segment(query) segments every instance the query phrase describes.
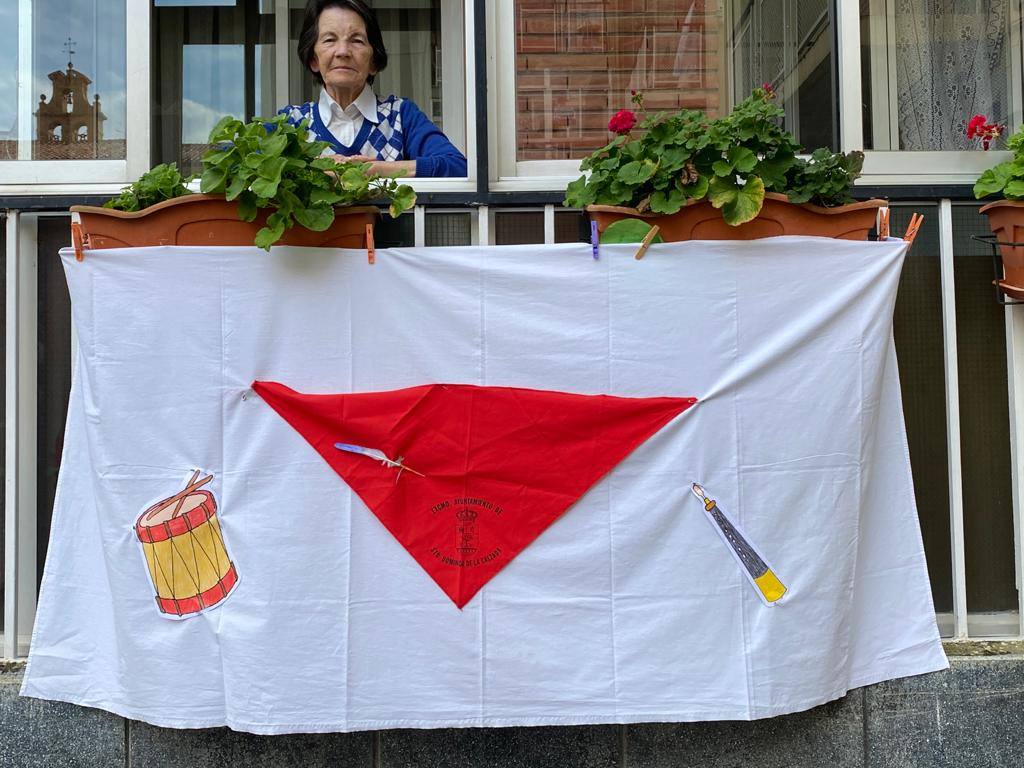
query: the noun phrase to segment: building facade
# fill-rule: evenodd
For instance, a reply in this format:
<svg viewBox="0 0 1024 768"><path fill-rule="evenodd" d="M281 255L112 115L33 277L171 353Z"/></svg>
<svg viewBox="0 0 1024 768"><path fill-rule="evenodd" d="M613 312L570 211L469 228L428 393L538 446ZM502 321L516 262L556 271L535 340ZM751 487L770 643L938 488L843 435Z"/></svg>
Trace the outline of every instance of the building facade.
<svg viewBox="0 0 1024 768"><path fill-rule="evenodd" d="M982 170L1007 157L1004 140L985 153L965 135L975 113L1017 131L1024 111L1022 0L375 0L391 61L374 88L413 99L468 156L466 179L415 179L419 205L378 231L378 244L415 246L570 242L589 239L582 213L562 206L566 184L578 176L579 159L608 141L607 120L640 90L650 112L690 107L721 115L761 83L772 83L786 112L785 125L807 147L866 152L856 198L889 197L896 234L904 230L912 212L925 214L924 225L906 260L896 311L895 329L911 461L938 622L952 654L1024 650L1024 499L1024 310L997 303L990 249L971 237L989 232L970 187ZM0 705L0 747L12 750L36 718L67 717L14 701L13 682L29 644L37 588L46 552L71 374L70 308L57 251L69 243L69 205L102 202L157 162L176 162L185 173L196 171L210 129L224 113L247 119L316 97L315 83L295 56L304 0L0 0L0 256L5 264L4 532L1 656L10 660ZM850 743L849 764L886 764L889 741L900 739L889 712L917 736L892 753L941 763L957 753L957 737L931 739L952 727L968 750L982 723L1024 723L1024 696L1007 692L1022 662L1005 653L981 661L960 660L944 680L896 682L778 726L565 729L559 738L521 734L341 737L316 741L314 753L396 765L419 750L475 749L478 760L519 750L528 764L674 764L688 755L714 766L716 738L813 766L827 745ZM170 743L154 729L71 708L70 727L101 734L97 744L125 760ZM933 694L952 714L921 722L913 703ZM208 736L211 749L241 749L238 736ZM978 705L980 693L1002 691L998 704Z"/></svg>

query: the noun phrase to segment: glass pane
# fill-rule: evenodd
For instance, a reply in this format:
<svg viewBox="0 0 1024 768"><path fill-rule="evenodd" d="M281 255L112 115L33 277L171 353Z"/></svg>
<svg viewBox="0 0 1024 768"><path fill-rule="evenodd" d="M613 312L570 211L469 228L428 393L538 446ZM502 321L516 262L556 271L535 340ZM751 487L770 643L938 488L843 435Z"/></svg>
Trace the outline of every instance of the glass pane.
<svg viewBox="0 0 1024 768"><path fill-rule="evenodd" d="M275 66L274 41L274 20L272 3L252 0L214 4L199 2L158 3L153 13L153 65L155 74L153 98L153 162L176 162L185 174L200 170L200 158L208 147L207 139L211 129L222 116L229 115L246 120L275 113L278 107L274 97Z"/></svg>
<svg viewBox="0 0 1024 768"><path fill-rule="evenodd" d="M470 245L472 236L472 214L457 212L433 213L428 210L425 219L425 246L449 246Z"/></svg>
<svg viewBox="0 0 1024 768"><path fill-rule="evenodd" d="M495 213L494 222L495 230L494 241L496 245L532 244L544 242L544 215L542 211L514 212L499 212Z"/></svg>
<svg viewBox="0 0 1024 768"><path fill-rule="evenodd" d="M38 311L37 385L38 389L37 430L37 578L41 579L48 544L53 505L62 450L71 379L71 309L66 280L58 251L70 243L68 217L40 217L38 221Z"/></svg>
<svg viewBox="0 0 1024 768"><path fill-rule="evenodd" d="M371 4L377 13L388 58L387 68L378 74L372 87L379 96L395 95L412 100L448 137L461 150L465 152L464 46L462 4L432 0L378 0ZM299 104L319 98L320 86L309 71L301 66L296 56L299 35L302 25L305 0L289 0L289 102Z"/></svg>
<svg viewBox="0 0 1024 768"><path fill-rule="evenodd" d="M978 205L953 206L953 224L961 442L968 608L972 613L1011 610L1017 608L1017 592L1015 588L1008 390L1005 333L1005 310L996 300L993 286L994 266L990 246L969 239L971 235L990 234L986 217L977 213Z"/></svg>
<svg viewBox="0 0 1024 768"><path fill-rule="evenodd" d="M1021 72L1012 68L1012 49L1020 44L1021 18L1019 0L923 0L919 2L888 0L861 1L861 26L865 148L883 150L962 150L974 148L974 143L966 137L966 125L974 114L984 114L992 121L1016 127L1021 121Z"/></svg>
<svg viewBox="0 0 1024 768"><path fill-rule="evenodd" d="M836 146L833 109L821 106L834 104L832 34L828 0L645 0L626 4L612 0L515 0L516 45L517 160L569 159L581 157L608 142L607 120L619 109L630 108L630 90L644 91L647 110L700 109L717 116L764 82L772 82L787 113L786 125L807 147Z"/></svg>
<svg viewBox="0 0 1024 768"><path fill-rule="evenodd" d="M908 442L918 511L936 610L940 612L952 611L952 575L949 512L948 455L945 415L945 396L943 336L937 207L933 205L892 207L891 224L893 232L904 232L914 211L923 213L925 220L906 259L901 277L894 314L894 332Z"/></svg>
<svg viewBox="0 0 1024 768"><path fill-rule="evenodd" d="M125 159L126 111L126 43L125 0L35 0L27 6L18 0L0 0L0 159L68 160Z"/></svg>

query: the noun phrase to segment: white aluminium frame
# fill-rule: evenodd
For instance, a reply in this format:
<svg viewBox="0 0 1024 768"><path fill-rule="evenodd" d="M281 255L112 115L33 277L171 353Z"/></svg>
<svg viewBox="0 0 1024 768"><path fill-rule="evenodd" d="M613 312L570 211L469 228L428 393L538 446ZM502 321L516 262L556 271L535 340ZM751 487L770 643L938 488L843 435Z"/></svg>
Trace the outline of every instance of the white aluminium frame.
<svg viewBox="0 0 1024 768"><path fill-rule="evenodd" d="M516 161L516 71L515 0L494 0L487 17L489 134L491 165L491 188L495 191L536 191L563 190L567 183L579 175L579 160L535 161ZM984 169L1010 157L1006 152L867 150L865 154L864 172L857 185L972 184ZM864 150L861 72L861 24L859 0L834 0L838 47L840 144L843 151ZM1024 84L1022 74L1021 0L1014 0L1010 16L1011 93L1019 98L1012 108L1015 123L1024 122ZM873 114L891 120L890 88L873 89ZM896 75L875 65L872 76L888 84ZM886 11L886 0L871 0L871 11ZM886 25L875 25L876 34L886 35ZM881 93L887 100L883 103L878 101ZM725 7L722 18L729 15Z"/></svg>
<svg viewBox="0 0 1024 768"><path fill-rule="evenodd" d="M126 158L122 160L61 160L37 161L28 159L0 161L0 196L56 193L105 194L113 192L148 169L150 162L150 0L123 0L126 4ZM19 0L18 71L19 156L28 157L31 153L31 140L24 131L24 125L30 126L29 136L34 129L35 120L33 113L37 107L32 70L32 0Z"/></svg>

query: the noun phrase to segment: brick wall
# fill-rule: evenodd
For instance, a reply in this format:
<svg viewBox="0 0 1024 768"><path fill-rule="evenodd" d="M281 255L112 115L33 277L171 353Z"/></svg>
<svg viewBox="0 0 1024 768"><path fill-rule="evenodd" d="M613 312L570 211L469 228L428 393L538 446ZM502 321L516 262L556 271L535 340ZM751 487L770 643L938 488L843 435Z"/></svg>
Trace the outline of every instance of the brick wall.
<svg viewBox="0 0 1024 768"><path fill-rule="evenodd" d="M683 107L707 110L714 115L726 100L721 88L726 81L721 69L723 20L721 0L516 0L517 154L520 160L579 158L608 142L607 119L618 109L630 108L630 89L643 90L648 110L673 110Z"/></svg>

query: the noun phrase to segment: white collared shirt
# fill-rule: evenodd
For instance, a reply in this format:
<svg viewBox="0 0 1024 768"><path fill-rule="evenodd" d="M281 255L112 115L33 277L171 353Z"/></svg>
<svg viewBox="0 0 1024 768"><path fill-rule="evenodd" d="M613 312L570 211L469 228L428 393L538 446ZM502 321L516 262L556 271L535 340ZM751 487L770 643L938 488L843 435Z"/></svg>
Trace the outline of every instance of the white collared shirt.
<svg viewBox="0 0 1024 768"><path fill-rule="evenodd" d="M330 133L344 146L351 147L362 126L365 118L376 124L378 122L377 99L371 88L367 84L355 100L347 107L343 108L331 98L326 89L322 89L318 105L321 120Z"/></svg>

